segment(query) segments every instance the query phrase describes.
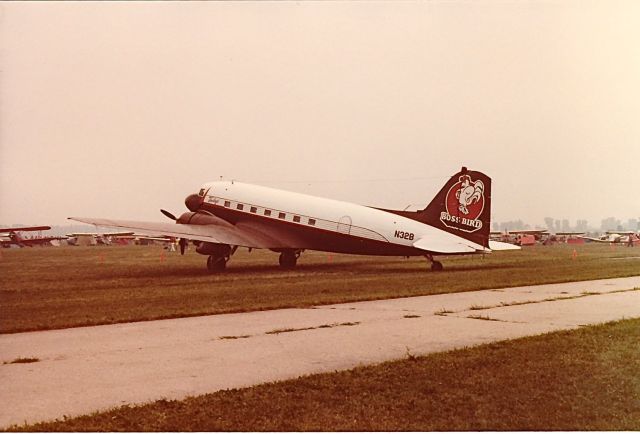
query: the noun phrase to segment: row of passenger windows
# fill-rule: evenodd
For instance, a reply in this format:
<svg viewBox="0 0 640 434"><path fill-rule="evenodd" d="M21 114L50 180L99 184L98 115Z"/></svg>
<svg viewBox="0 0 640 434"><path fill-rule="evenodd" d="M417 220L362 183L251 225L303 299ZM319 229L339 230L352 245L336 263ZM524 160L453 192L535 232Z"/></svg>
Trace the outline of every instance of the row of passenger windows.
<svg viewBox="0 0 640 434"><path fill-rule="evenodd" d="M312 226L315 226L317 220L309 217L307 223ZM272 210L268 209L264 209L263 214L265 216L272 216ZM278 212L278 218L285 220L286 218L286 212ZM297 215L293 215L293 221L299 223L301 222L301 217ZM244 205L239 202L236 206L236 210L244 210ZM254 206L251 206L249 210L252 213L257 213L258 209ZM224 207L231 208L231 202L229 201L224 201Z"/></svg>

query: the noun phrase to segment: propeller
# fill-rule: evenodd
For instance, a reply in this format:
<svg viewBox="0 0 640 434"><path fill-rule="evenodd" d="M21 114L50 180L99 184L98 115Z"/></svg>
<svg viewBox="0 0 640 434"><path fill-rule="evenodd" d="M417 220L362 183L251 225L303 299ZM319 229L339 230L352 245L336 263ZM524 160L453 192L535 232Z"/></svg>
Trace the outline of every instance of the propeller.
<svg viewBox="0 0 640 434"><path fill-rule="evenodd" d="M167 217L175 221L177 220L177 219L173 214L166 210L162 209L160 211Z"/></svg>
<svg viewBox="0 0 640 434"><path fill-rule="evenodd" d="M186 238L180 238L179 240L180 254L184 256L185 250L186 248L189 240ZM175 221L177 221L177 219L173 214L166 210L162 209L160 211L167 217Z"/></svg>

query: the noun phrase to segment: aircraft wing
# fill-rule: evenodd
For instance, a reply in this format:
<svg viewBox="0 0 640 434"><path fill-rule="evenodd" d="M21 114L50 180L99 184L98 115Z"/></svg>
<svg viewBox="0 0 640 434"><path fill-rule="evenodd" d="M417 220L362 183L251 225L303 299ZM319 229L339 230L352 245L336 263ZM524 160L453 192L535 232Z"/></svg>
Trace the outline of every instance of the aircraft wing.
<svg viewBox="0 0 640 434"><path fill-rule="evenodd" d="M127 236L132 235L135 233L134 232L127 232L77 232L69 234L66 235L68 236L74 237L83 236Z"/></svg>
<svg viewBox="0 0 640 434"><path fill-rule="evenodd" d="M579 236L579 238L580 238L594 242L606 243L610 243L612 241L608 240L605 240L597 238L590 237L584 236Z"/></svg>
<svg viewBox="0 0 640 434"><path fill-rule="evenodd" d="M0 228L0 233L25 232L28 231L42 231L49 230L52 228L49 226L33 226L31 227L22 227L4 228Z"/></svg>
<svg viewBox="0 0 640 434"><path fill-rule="evenodd" d="M78 217L68 217L72 220L104 227L110 227L138 231L154 235L166 235L179 238L246 247L259 248L284 248L295 247L285 239L277 239L258 228L246 227L246 228L230 225L225 221L225 225L212 224L202 225L162 222L147 222Z"/></svg>

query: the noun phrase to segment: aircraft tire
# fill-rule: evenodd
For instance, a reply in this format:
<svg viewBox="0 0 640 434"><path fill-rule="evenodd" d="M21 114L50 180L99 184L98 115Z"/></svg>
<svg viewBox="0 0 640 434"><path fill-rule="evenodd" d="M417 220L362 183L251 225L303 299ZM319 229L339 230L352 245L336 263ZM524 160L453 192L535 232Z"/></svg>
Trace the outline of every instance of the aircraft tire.
<svg viewBox="0 0 640 434"><path fill-rule="evenodd" d="M281 268L286 269L292 269L296 266L297 260L297 256L295 252L289 251L285 251L280 254L279 259L279 263Z"/></svg>
<svg viewBox="0 0 640 434"><path fill-rule="evenodd" d="M441 271L443 270L443 266L441 262L437 261L433 261L431 265L431 270L435 272Z"/></svg>
<svg viewBox="0 0 640 434"><path fill-rule="evenodd" d="M208 270L212 273L216 273L221 272L225 270L226 266L227 259L224 257L209 256L207 260L207 266Z"/></svg>

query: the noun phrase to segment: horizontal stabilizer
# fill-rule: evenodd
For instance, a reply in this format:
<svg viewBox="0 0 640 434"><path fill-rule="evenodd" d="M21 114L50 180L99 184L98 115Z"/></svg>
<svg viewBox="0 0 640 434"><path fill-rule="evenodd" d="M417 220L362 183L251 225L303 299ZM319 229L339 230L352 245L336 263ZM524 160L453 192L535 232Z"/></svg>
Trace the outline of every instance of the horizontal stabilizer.
<svg viewBox="0 0 640 434"><path fill-rule="evenodd" d="M513 244L502 242L497 241L489 240L489 249L496 251L507 250L519 250L522 248L521 247Z"/></svg>
<svg viewBox="0 0 640 434"><path fill-rule="evenodd" d="M427 238L422 238L416 241L413 245L414 247L431 253L446 254L473 253L479 250L482 251L484 248L480 245L474 243L457 237L438 238L432 237Z"/></svg>

